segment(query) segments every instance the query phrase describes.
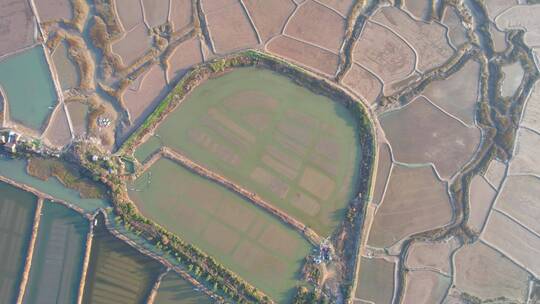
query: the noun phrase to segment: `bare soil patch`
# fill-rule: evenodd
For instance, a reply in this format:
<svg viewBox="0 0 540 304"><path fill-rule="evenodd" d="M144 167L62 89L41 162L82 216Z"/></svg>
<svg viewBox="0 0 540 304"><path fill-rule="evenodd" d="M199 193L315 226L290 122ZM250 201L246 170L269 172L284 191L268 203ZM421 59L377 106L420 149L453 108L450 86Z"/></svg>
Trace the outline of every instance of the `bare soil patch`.
<svg viewBox="0 0 540 304"><path fill-rule="evenodd" d="M469 193L469 218L467 225L472 229L477 232L481 232L487 219L490 210L494 199L497 193L481 176L475 176L471 182Z"/></svg>
<svg viewBox="0 0 540 304"><path fill-rule="evenodd" d="M451 279L447 277L432 271L411 271L406 273L406 282L404 296L402 303L407 304L425 304L440 303L444 298L445 294L451 283Z"/></svg>
<svg viewBox="0 0 540 304"><path fill-rule="evenodd" d="M38 14L41 22L52 21L57 21L62 20L66 21L71 20L73 16L72 11L72 6L69 0L39 0L35 1L36 9Z"/></svg>
<svg viewBox="0 0 540 304"><path fill-rule="evenodd" d="M87 117L89 106L80 102L70 102L66 104L71 120L73 126L74 136L77 137L84 137L87 132L87 126L88 124Z"/></svg>
<svg viewBox="0 0 540 304"><path fill-rule="evenodd" d="M378 154L379 155L378 162L377 173L375 181L375 188L373 196L373 202L377 205L381 203L386 186L388 182L388 179L391 173L392 165L392 161L390 147L386 144L380 144Z"/></svg>
<svg viewBox="0 0 540 304"><path fill-rule="evenodd" d="M124 103L131 117L132 122L136 124L148 114L152 111L154 106L160 101L160 97L164 96L167 90L164 72L159 65L154 65L146 74L139 77L144 77L142 80L140 89L136 91L127 90L122 97Z"/></svg>
<svg viewBox="0 0 540 304"><path fill-rule="evenodd" d="M62 147L66 145L71 142L71 134L67 117L64 108L63 104L60 104L51 118L48 128L45 134L45 138L53 145L58 147Z"/></svg>
<svg viewBox="0 0 540 304"><path fill-rule="evenodd" d="M395 264L382 259L371 259L363 257L362 256L359 271L358 284L355 296L357 298L361 298L376 303L391 303L394 291L394 270Z"/></svg>
<svg viewBox="0 0 540 304"><path fill-rule="evenodd" d="M486 7L487 13L490 19L493 20L502 12L506 9L514 5L518 4L516 0L491 0L486 2Z"/></svg>
<svg viewBox="0 0 540 304"><path fill-rule="evenodd" d="M447 274L451 274L451 268L450 261L452 252L459 246L459 241L454 238L446 241L434 243L429 242L415 242L409 249L406 259L406 265L408 268L419 269L426 268L435 269ZM439 301L434 301L431 303L435 303Z"/></svg>
<svg viewBox="0 0 540 304"><path fill-rule="evenodd" d="M287 25L285 30L285 34L314 44L333 51L337 53L341 47L344 35L346 24L344 18L340 16L333 11L320 4L313 1L308 1L299 8Z"/></svg>
<svg viewBox="0 0 540 304"><path fill-rule="evenodd" d="M502 52L507 48L508 44L506 40L506 34L503 32L498 30L495 25L490 25L489 27L489 31L491 35L493 43L493 47L495 52Z"/></svg>
<svg viewBox="0 0 540 304"><path fill-rule="evenodd" d="M437 169L438 173L444 178L449 178L471 158L480 141L480 131L476 128L469 128L443 113L422 97L418 97L402 109L384 114L380 117L381 124L393 149L395 159L400 162L413 163L433 163Z"/></svg>
<svg viewBox="0 0 540 304"><path fill-rule="evenodd" d="M538 277L540 274L540 259L537 258L540 256L540 238L539 238L501 213L494 211L491 214L483 234L481 238L491 244L513 260L527 268L531 273Z"/></svg>
<svg viewBox="0 0 540 304"><path fill-rule="evenodd" d="M504 178L505 178L506 170L506 165L500 161L499 161L495 159L491 161L485 174L485 178L495 187L498 188L501 184Z"/></svg>
<svg viewBox="0 0 540 304"><path fill-rule="evenodd" d="M408 75L413 72L415 65L415 53L409 46L394 33L383 27L377 24L367 22L357 43L353 55L355 61L366 67L382 78L384 84L389 84L392 82L403 79Z"/></svg>
<svg viewBox="0 0 540 304"><path fill-rule="evenodd" d="M290 0L275 0L271 1L263 0L243 0L252 18L263 41L267 41L272 37L280 34L287 20L294 10L296 5Z"/></svg>
<svg viewBox="0 0 540 304"><path fill-rule="evenodd" d="M143 18L143 13L142 8L139 1L127 0L115 0L117 12L121 23L125 31L130 31L136 26L143 23L144 19Z"/></svg>
<svg viewBox="0 0 540 304"><path fill-rule="evenodd" d="M192 9L192 0L170 0L170 16L169 20L173 25L174 31L178 31L189 26L193 22Z"/></svg>
<svg viewBox="0 0 540 304"><path fill-rule="evenodd" d="M416 19L423 20L427 19L431 10L431 5L432 1L428 0L404 0L403 3L406 10L413 15Z"/></svg>
<svg viewBox="0 0 540 304"><path fill-rule="evenodd" d="M459 250L455 257L456 276L455 281L456 287L468 293L484 299L495 298L504 296L513 299L523 301L525 297L527 285L527 273L521 269L499 253L480 242L477 242L471 245L467 245Z"/></svg>
<svg viewBox="0 0 540 304"><path fill-rule="evenodd" d="M386 7L379 10L373 17L374 20L386 25L404 38L414 47L418 54L418 69L423 72L442 65L447 60L451 57L454 52L448 43L446 37L446 31L444 27L434 22L428 23L414 20L404 12L394 7Z"/></svg>
<svg viewBox="0 0 540 304"><path fill-rule="evenodd" d="M369 104L374 104L381 93L383 85L379 79L370 72L364 68L357 64L353 64L343 79L344 84L357 94L364 98Z"/></svg>
<svg viewBox="0 0 540 304"><path fill-rule="evenodd" d="M184 42L177 47L172 54L168 59L168 67L167 72L169 81L175 83L184 75L186 71L194 65L199 63L203 61L200 43L202 42L197 38L193 38Z"/></svg>
<svg viewBox="0 0 540 304"><path fill-rule="evenodd" d="M451 114L457 117L469 125L474 125L476 109L476 105L478 97L480 72L480 65L477 61L470 60L457 72L453 74L445 80L438 80L430 83L422 93L433 102Z"/></svg>
<svg viewBox="0 0 540 304"><path fill-rule="evenodd" d="M458 14L455 8L451 6L449 6L445 9L442 20L442 23L448 27L448 36L453 46L457 48L464 44L467 40L467 32L465 28L462 24L461 19Z"/></svg>
<svg viewBox="0 0 540 304"><path fill-rule="evenodd" d="M375 247L388 247L410 234L417 233L445 225L452 219L452 210L445 186L436 177L431 167L409 168L402 166L394 166L385 197L375 216L369 237L368 244Z"/></svg>
<svg viewBox="0 0 540 304"><path fill-rule="evenodd" d="M516 145L515 146L514 157L510 164L509 171L511 173L521 173L540 174L540 162L538 157L540 156L540 135L527 129L520 128L517 133Z"/></svg>
<svg viewBox="0 0 540 304"><path fill-rule="evenodd" d="M519 87L524 76L525 72L519 61L508 65L502 65L503 78L501 88L501 97L509 97L513 95Z"/></svg>
<svg viewBox="0 0 540 304"><path fill-rule="evenodd" d="M540 179L533 176L509 176L506 181L497 200L496 208L505 212L510 215L522 224L540 235L540 205L538 199L540 196Z"/></svg>
<svg viewBox="0 0 540 304"><path fill-rule="evenodd" d="M32 11L28 1L14 0L5 0L0 3L0 54L6 54L30 45L34 42L34 38L35 26Z"/></svg>
<svg viewBox="0 0 540 304"><path fill-rule="evenodd" d="M328 75L333 76L337 71L338 64L339 60L338 56L330 52L314 46L296 40L285 36L281 36L272 40L267 46L268 51L272 52L278 55L292 60L300 64L309 68Z"/></svg>
<svg viewBox="0 0 540 304"><path fill-rule="evenodd" d="M208 1L202 1L203 7L206 13L206 17L208 24L210 34L213 41L216 53L227 53L236 50L252 47L258 44L257 36L242 6L239 2L235 1L228 5L223 5L218 9L208 12L206 8L209 2L221 2L219 1L212 0Z"/></svg>
<svg viewBox="0 0 540 304"><path fill-rule="evenodd" d="M145 20L150 28L153 28L160 25L164 24L168 20L169 6L169 0L142 0L144 11Z"/></svg>
<svg viewBox="0 0 540 304"><path fill-rule="evenodd" d="M527 101L522 120L522 124L534 130L540 131L540 81L537 81Z"/></svg>
<svg viewBox="0 0 540 304"><path fill-rule="evenodd" d="M320 0L318 1L334 9L339 12L345 17L347 17L350 12L351 9L354 4L354 0Z"/></svg>
<svg viewBox="0 0 540 304"><path fill-rule="evenodd" d="M119 55L124 66L129 66L135 62L138 58L144 55L146 51L150 48L152 42L151 38L148 34L148 30L144 24L139 24L129 32L121 39L112 44L112 50L115 54Z"/></svg>

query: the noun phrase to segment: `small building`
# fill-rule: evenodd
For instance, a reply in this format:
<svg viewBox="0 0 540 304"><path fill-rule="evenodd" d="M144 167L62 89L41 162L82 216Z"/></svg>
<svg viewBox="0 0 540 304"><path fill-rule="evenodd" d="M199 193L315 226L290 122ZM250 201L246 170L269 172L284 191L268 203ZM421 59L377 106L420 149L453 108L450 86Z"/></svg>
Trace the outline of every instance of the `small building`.
<svg viewBox="0 0 540 304"><path fill-rule="evenodd" d="M12 142L7 142L9 143L4 144L4 150L5 148L8 152L15 153L16 153L16 143Z"/></svg>

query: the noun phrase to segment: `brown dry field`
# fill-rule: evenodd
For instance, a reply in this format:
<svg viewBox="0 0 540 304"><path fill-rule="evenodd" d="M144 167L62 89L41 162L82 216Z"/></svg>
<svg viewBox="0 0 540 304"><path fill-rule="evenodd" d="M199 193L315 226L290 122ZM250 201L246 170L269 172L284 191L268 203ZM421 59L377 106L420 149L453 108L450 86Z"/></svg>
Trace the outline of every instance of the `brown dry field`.
<svg viewBox="0 0 540 304"><path fill-rule="evenodd" d="M413 243L409 249L406 259L406 267L415 269L426 268L437 269L444 273L449 274L451 273L451 268L450 261L452 252L459 246L459 242L454 238L447 241L434 243L421 242L423 243L417 242Z"/></svg>
<svg viewBox="0 0 540 304"><path fill-rule="evenodd" d="M513 96L516 91L521 83L525 72L523 68L519 62L515 62L508 65L504 65L501 67L503 75L502 84L500 88L502 97L508 97Z"/></svg>
<svg viewBox="0 0 540 304"><path fill-rule="evenodd" d="M506 9L513 5L517 5L517 0L488 0L490 1L486 1L486 7L489 18L493 20L497 15Z"/></svg>
<svg viewBox="0 0 540 304"><path fill-rule="evenodd" d="M206 16L209 32L214 44L215 50L218 53L228 53L232 51L255 46L258 42L256 34L242 6L239 2L235 2L230 5L214 10L210 13L206 11L206 4L213 1L220 2L215 0L210 0L208 1L203 1L203 6Z"/></svg>
<svg viewBox="0 0 540 304"><path fill-rule="evenodd" d="M540 154L540 135L527 129L520 128L517 133L515 146L514 157L509 167L509 173L519 173L523 174L527 173L540 175L540 161L538 161L538 157Z"/></svg>
<svg viewBox="0 0 540 304"><path fill-rule="evenodd" d="M354 0L320 0L318 1L334 9L339 12L345 17L347 17L350 12L350 11L354 4Z"/></svg>
<svg viewBox="0 0 540 304"><path fill-rule="evenodd" d="M495 53L496 52L502 52L506 49L508 45L506 41L506 34L503 32L498 30L494 25L489 25L489 30L493 40L493 45Z"/></svg>
<svg viewBox="0 0 540 304"><path fill-rule="evenodd" d="M450 41L455 47L459 47L464 44L467 40L467 33L465 27L462 25L460 17L457 13L455 8L451 7L447 7L444 12L442 20L442 23L448 27L448 36Z"/></svg>
<svg viewBox="0 0 540 304"><path fill-rule="evenodd" d="M395 264L382 259L372 259L361 257L360 269L355 297L365 300L371 301L378 304L390 304L392 300L394 291L394 272Z"/></svg>
<svg viewBox="0 0 540 304"><path fill-rule="evenodd" d="M140 89L137 91L126 90L122 97L125 105L131 117L133 123L135 123L146 116L149 112L153 110L153 106L157 104L160 100L160 96L163 96L167 90L166 81L164 72L160 66L156 64L144 75L139 77L144 77L142 80Z"/></svg>
<svg viewBox="0 0 540 304"><path fill-rule="evenodd" d="M201 0L202 7L205 14L208 14L213 13L220 10L225 7L235 5L239 3L239 0Z"/></svg>
<svg viewBox="0 0 540 304"><path fill-rule="evenodd" d="M45 134L44 135L47 140L53 145L58 147L62 147L70 143L71 139L71 134L66 114L63 105L58 105L56 110L51 119L49 125Z"/></svg>
<svg viewBox="0 0 540 304"><path fill-rule="evenodd" d="M52 55L52 61L55 67L61 89L65 90L77 87L80 83L80 78L77 64L70 58L69 53L68 44L65 42L61 42L55 49Z"/></svg>
<svg viewBox="0 0 540 304"><path fill-rule="evenodd" d="M144 10L145 20L149 27L152 28L156 27L156 26L164 24L168 20L169 6L169 0L142 0Z"/></svg>
<svg viewBox="0 0 540 304"><path fill-rule="evenodd" d="M495 159L491 161L485 174L485 178L495 187L499 188L505 176L506 172L506 165L503 163Z"/></svg>
<svg viewBox="0 0 540 304"><path fill-rule="evenodd" d="M295 9L294 3L290 0L275 0L271 1L263 0L243 0L244 3L252 18L263 41L267 41L272 37L281 33L285 24L289 17Z"/></svg>
<svg viewBox="0 0 540 304"><path fill-rule="evenodd" d="M129 32L121 39L113 43L112 50L115 54L119 55L124 66L129 66L136 61L135 60L144 55L146 51L150 48L152 42L151 38L148 34L148 30L144 24L139 24Z"/></svg>
<svg viewBox="0 0 540 304"><path fill-rule="evenodd" d="M452 56L454 52L448 43L446 37L446 31L444 27L436 23L426 23L414 20L404 12L394 7L386 7L379 10L372 18L374 20L386 25L399 34L414 47L418 54L418 69L421 71L426 71L441 65Z"/></svg>
<svg viewBox="0 0 540 304"><path fill-rule="evenodd" d="M431 1L429 0L405 0L403 1L404 7L404 9L409 12L417 19L422 20L426 18L431 10Z"/></svg>
<svg viewBox="0 0 540 304"><path fill-rule="evenodd" d="M533 176L509 176L506 181L497 200L496 208L510 215L522 224L540 235L540 205L538 199L540 196L540 179Z"/></svg>
<svg viewBox="0 0 540 304"><path fill-rule="evenodd" d="M192 0L170 0L170 16L169 20L173 25L174 32L180 30L190 25L192 21Z"/></svg>
<svg viewBox="0 0 540 304"><path fill-rule="evenodd" d="M496 211L492 211L489 218L481 238L501 251L510 257L519 264L525 266L530 272L536 276L540 276L540 247L540 239L536 236L504 215Z"/></svg>
<svg viewBox="0 0 540 304"><path fill-rule="evenodd" d="M169 81L175 83L180 77L184 75L187 70L191 67L203 61L200 43L202 42L197 38L192 38L179 45L168 59L168 66L167 73Z"/></svg>
<svg viewBox="0 0 540 304"><path fill-rule="evenodd" d="M476 105L478 97L478 89L480 73L480 64L470 59L460 70L446 79L432 82L427 86L423 93L426 97L449 113L457 117L468 125L474 125L476 109Z"/></svg>
<svg viewBox="0 0 540 304"><path fill-rule="evenodd" d="M368 242L371 246L384 248L390 246L410 234L417 233L445 225L452 219L452 211L445 185L437 179L431 167L410 168L396 165L393 170L384 200L377 210L371 230Z"/></svg>
<svg viewBox="0 0 540 304"><path fill-rule="evenodd" d="M523 115L522 124L531 128L535 130L540 130L540 81L537 81L532 92L527 101L526 107Z"/></svg>
<svg viewBox="0 0 540 304"><path fill-rule="evenodd" d="M9 53L30 45L34 42L34 32L35 28L34 24L32 11L28 1L14 0L4 0L0 2L0 54L4 54Z"/></svg>
<svg viewBox="0 0 540 304"><path fill-rule="evenodd" d="M121 23L125 31L129 31L139 24L143 24L143 14L141 5L137 2L135 4L133 0L115 0L117 12Z"/></svg>
<svg viewBox="0 0 540 304"><path fill-rule="evenodd" d="M310 67L310 68L325 74L332 76L337 72L337 70L339 59L337 55L322 49L284 36L273 38L267 46L268 51L297 62L301 65Z"/></svg>
<svg viewBox="0 0 540 304"><path fill-rule="evenodd" d="M78 102L70 102L66 104L72 123L74 133L74 137L85 136L87 132L87 120L88 106L82 103Z"/></svg>
<svg viewBox="0 0 540 304"><path fill-rule="evenodd" d="M418 97L403 108L383 114L380 118L380 122L393 149L394 156L397 161L409 163L433 163L441 177L449 178L457 172L471 157L477 148L480 141L480 133L478 128L468 128L439 110L423 97Z"/></svg>
<svg viewBox="0 0 540 304"><path fill-rule="evenodd" d="M346 24L344 19L333 11L318 3L309 0L298 9L285 28L285 34L330 50L337 53L341 47L344 35Z"/></svg>
<svg viewBox="0 0 540 304"><path fill-rule="evenodd" d="M459 249L455 256L455 286L461 290L478 297L486 299L504 296L512 299L523 300L527 291L527 284L528 274L509 260L494 250L480 242L477 242Z"/></svg>
<svg viewBox="0 0 540 304"><path fill-rule="evenodd" d="M382 91L383 85L379 79L366 69L355 63L352 65L350 70L348 71L343 79L343 83L347 86L353 91L357 94L364 98L369 104L373 104Z"/></svg>
<svg viewBox="0 0 540 304"><path fill-rule="evenodd" d="M497 193L482 177L477 175L472 179L469 192L469 218L467 222L468 227L477 232L481 232L482 228L483 228L490 210L493 202Z"/></svg>
<svg viewBox="0 0 540 304"><path fill-rule="evenodd" d="M384 193L385 188L388 182L388 179L391 173L392 165L391 152L389 146L386 144L380 144L378 153L379 157L378 160L377 175L375 181L375 185L373 197L373 203L380 204Z"/></svg>
<svg viewBox="0 0 540 304"><path fill-rule="evenodd" d="M435 272L431 271L408 271L406 277L406 282L403 299L401 303L406 304L427 304L440 303L444 298L445 294L451 283L451 279Z"/></svg>
<svg viewBox="0 0 540 304"><path fill-rule="evenodd" d="M37 13L40 17L40 21L43 22L54 20L71 20L72 16L72 7L69 0L36 0L34 2L36 7Z"/></svg>
<svg viewBox="0 0 540 304"><path fill-rule="evenodd" d="M377 24L367 22L364 27L363 31L355 47L353 55L354 60L372 71L380 77L387 86L390 83L404 78L413 72L415 63L415 54L412 49L395 34L387 29Z"/></svg>

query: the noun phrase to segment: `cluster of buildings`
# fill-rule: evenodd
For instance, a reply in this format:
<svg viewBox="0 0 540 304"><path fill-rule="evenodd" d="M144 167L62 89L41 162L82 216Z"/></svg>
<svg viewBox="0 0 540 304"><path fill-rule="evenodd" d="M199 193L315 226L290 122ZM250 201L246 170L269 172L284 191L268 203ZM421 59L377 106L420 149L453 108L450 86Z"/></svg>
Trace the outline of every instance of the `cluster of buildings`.
<svg viewBox="0 0 540 304"><path fill-rule="evenodd" d="M11 130L7 131L4 131L0 133L0 143L5 151L12 153L16 153L16 148L18 143L21 136L21 135Z"/></svg>

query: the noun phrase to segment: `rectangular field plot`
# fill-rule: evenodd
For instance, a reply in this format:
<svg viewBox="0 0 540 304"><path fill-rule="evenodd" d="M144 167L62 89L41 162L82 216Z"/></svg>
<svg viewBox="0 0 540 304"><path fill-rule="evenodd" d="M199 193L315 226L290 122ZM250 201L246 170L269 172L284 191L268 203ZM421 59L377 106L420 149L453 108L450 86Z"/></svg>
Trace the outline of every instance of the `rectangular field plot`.
<svg viewBox="0 0 540 304"><path fill-rule="evenodd" d="M136 203L143 214L179 236L189 243L193 244L212 256L226 267L232 270L279 302L283 301L290 297L291 290L297 283L297 272L311 248L308 242L295 231L285 226L279 220L224 188L193 173L168 159L161 158L131 186L130 196Z"/></svg>
<svg viewBox="0 0 540 304"><path fill-rule="evenodd" d="M33 222L37 199L34 195L4 183L0 183L0 290L0 303L15 303L18 295L18 290L24 266L25 259L31 235Z"/></svg>
<svg viewBox="0 0 540 304"><path fill-rule="evenodd" d="M76 303L83 262L85 242L89 228L89 222L77 213L61 205L46 201L43 206L36 245L34 252L28 284L23 303Z"/></svg>
<svg viewBox="0 0 540 304"><path fill-rule="evenodd" d="M98 224L94 229L94 238L92 244L92 249L85 286L83 304L104 303L128 304L145 303L151 289L155 281L164 268L156 261L142 254L129 245L121 241L108 232L104 224L104 219L102 215L98 215Z"/></svg>
<svg viewBox="0 0 540 304"><path fill-rule="evenodd" d="M261 196L265 200L286 212L321 234L328 235L335 229L343 216L346 205L355 193L355 185L359 178L358 168L361 158L358 140L356 119L344 106L295 84L285 77L266 70L246 68L236 70L218 78L209 80L196 89L156 130L164 145L180 151L196 162ZM140 156L148 153L136 151ZM146 150L144 145L139 149Z"/></svg>
<svg viewBox="0 0 540 304"><path fill-rule="evenodd" d="M157 295L153 304L211 304L212 300L203 293L195 290L193 286L174 272L169 272L163 279L158 290Z"/></svg>

